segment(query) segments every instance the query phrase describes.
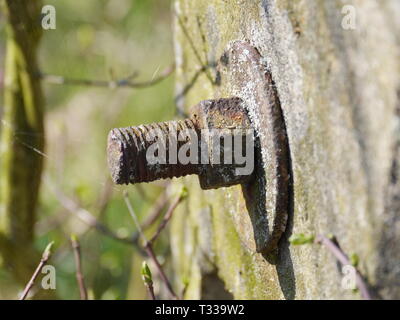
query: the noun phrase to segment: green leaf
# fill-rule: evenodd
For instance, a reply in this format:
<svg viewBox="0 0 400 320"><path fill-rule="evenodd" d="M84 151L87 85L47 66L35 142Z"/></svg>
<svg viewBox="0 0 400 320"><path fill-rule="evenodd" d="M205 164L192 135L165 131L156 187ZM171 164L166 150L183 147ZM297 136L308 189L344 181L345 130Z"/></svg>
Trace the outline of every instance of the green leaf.
<svg viewBox="0 0 400 320"><path fill-rule="evenodd" d="M145 284L151 284L153 283L152 279L152 275L150 270L146 262L144 261L143 260L141 271L142 278Z"/></svg>
<svg viewBox="0 0 400 320"><path fill-rule="evenodd" d="M181 200L186 198L188 195L188 190L185 186L183 187L182 188L180 196Z"/></svg>
<svg viewBox="0 0 400 320"><path fill-rule="evenodd" d="M356 253L352 253L350 256L350 262L352 266L357 267L359 263L359 257Z"/></svg>
<svg viewBox="0 0 400 320"><path fill-rule="evenodd" d="M189 278L187 276L183 276L181 280L184 287L187 287L189 284Z"/></svg>
<svg viewBox="0 0 400 320"><path fill-rule="evenodd" d="M54 241L53 241L49 243L46 247L43 253L42 258L48 260L51 255L52 252L51 251L52 247L54 243Z"/></svg>
<svg viewBox="0 0 400 320"><path fill-rule="evenodd" d="M74 242L78 242L78 238L77 238L76 234L71 234L70 237L71 241Z"/></svg>
<svg viewBox="0 0 400 320"><path fill-rule="evenodd" d="M315 236L313 235L305 235L302 233L298 234L296 234L292 235L289 239L289 242L293 245L298 245L309 244L314 242Z"/></svg>
<svg viewBox="0 0 400 320"><path fill-rule="evenodd" d="M335 241L335 236L331 233L330 232L327 236L328 239L332 241Z"/></svg>

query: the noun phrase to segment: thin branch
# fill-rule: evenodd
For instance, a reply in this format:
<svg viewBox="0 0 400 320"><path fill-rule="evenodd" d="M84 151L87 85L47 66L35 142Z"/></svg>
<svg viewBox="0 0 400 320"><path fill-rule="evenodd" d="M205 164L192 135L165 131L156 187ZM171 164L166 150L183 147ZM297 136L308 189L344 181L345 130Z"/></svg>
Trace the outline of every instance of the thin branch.
<svg viewBox="0 0 400 320"><path fill-rule="evenodd" d="M135 187L138 193L144 201L148 202L151 201L150 197L147 195L144 189L143 185L139 184L136 184Z"/></svg>
<svg viewBox="0 0 400 320"><path fill-rule="evenodd" d="M160 216L162 212L164 207L165 207L169 200L168 195L168 190L166 187L166 189L157 199L152 208L150 208L148 213L146 214L146 218L141 224L142 229L145 230L153 225L157 220Z"/></svg>
<svg viewBox="0 0 400 320"><path fill-rule="evenodd" d="M152 260L154 263L160 276L164 283L169 293L173 298L178 300L179 299L177 295L175 293L164 271L155 254L151 243L147 240L139 223L138 220L136 213L135 213L131 204L129 200L128 194L125 190L124 195L124 199L127 206L129 212L132 217L138 231L141 237L143 238L144 242L144 248L146 252Z"/></svg>
<svg viewBox="0 0 400 320"><path fill-rule="evenodd" d="M146 283L146 287L150 296L152 300L156 300L156 299L154 291L153 283L149 284L151 283L147 284Z"/></svg>
<svg viewBox="0 0 400 320"><path fill-rule="evenodd" d="M69 198L64 194L56 187L52 185L52 189L57 199L61 205L71 213L78 217L78 218L89 226L94 228L101 233L115 240L119 241L133 245L137 245L137 242L133 239L129 237L121 237L115 233L105 225L98 221L95 216L91 214L88 210L80 207L76 202Z"/></svg>
<svg viewBox="0 0 400 320"><path fill-rule="evenodd" d="M146 283L145 285L150 296L152 300L156 300L156 299L154 291L153 283L152 282L150 283Z"/></svg>
<svg viewBox="0 0 400 320"><path fill-rule="evenodd" d="M87 210L80 207L76 202L69 198L64 194L55 186L49 183L51 186L56 198L63 207L82 221L90 227L93 228L105 236L125 244L133 245L143 257L147 255L145 250L138 245L138 238L134 235L130 237L122 237L117 234L109 228L104 224L99 221L96 217Z"/></svg>
<svg viewBox="0 0 400 320"><path fill-rule="evenodd" d="M142 237L145 242L147 243L148 241L146 237L143 232L142 228L140 224L136 214L130 202L127 191L124 191L123 194L124 200L128 209L128 211L130 214L139 233L140 237Z"/></svg>
<svg viewBox="0 0 400 320"><path fill-rule="evenodd" d="M36 228L39 234L46 234L50 230L52 230L57 227L64 222L65 218L70 217L71 215L71 211L62 206L54 216L47 219L47 221L39 222L36 223ZM96 201L96 210L98 213L98 218L95 218L98 222L104 214L107 208L109 202L112 195L113 187L111 180L107 179L104 185L104 187L97 200ZM76 202L78 208L78 201L74 201Z"/></svg>
<svg viewBox="0 0 400 320"><path fill-rule="evenodd" d="M174 300L179 300L179 298L175 293L170 282L165 274L161 265L155 255L154 250L152 246L149 242L145 242L145 246L144 247L146 251L149 256L153 261L158 271L160 276L164 283L167 289L167 290Z"/></svg>
<svg viewBox="0 0 400 320"><path fill-rule="evenodd" d="M20 298L20 300L25 300L30 291L33 286L36 279L43 268L47 263L51 255L51 249L54 242L52 242L47 245L42 255L42 257L37 267L30 280L26 286Z"/></svg>
<svg viewBox="0 0 400 320"><path fill-rule="evenodd" d="M131 81L132 76L123 79L110 81L104 80L83 79L73 78L69 78L61 76L42 73L39 74L39 78L46 82L51 84L64 85L70 85L87 86L100 87L111 88L111 89L124 87L129 88L144 88L152 86L157 84L162 81L168 77L173 73L175 69L174 64L165 69L159 76L143 82L135 82Z"/></svg>
<svg viewBox="0 0 400 320"><path fill-rule="evenodd" d="M318 235L315 240L315 243L321 244L325 246L336 258L342 265L351 265L350 261L346 254L330 239L322 235ZM372 300L371 295L368 289L368 287L364 279L358 270L355 267L356 275L356 283L364 300Z"/></svg>
<svg viewBox="0 0 400 320"><path fill-rule="evenodd" d="M193 51L194 54L201 66L204 66L209 65L208 60L207 62L207 57L205 57L206 61L204 62L199 53L196 47L192 37L190 35L188 30L185 25L185 24L179 15L176 15L178 23L185 37ZM209 81L213 84L215 84L215 82L212 77L209 71L205 69L205 73Z"/></svg>
<svg viewBox="0 0 400 320"><path fill-rule="evenodd" d="M96 201L96 207L98 212L98 219L103 217L107 209L110 200L113 194L113 182L108 178L105 183L103 189L101 193L98 197Z"/></svg>
<svg viewBox="0 0 400 320"><path fill-rule="evenodd" d="M168 202L168 190L166 187L166 189L158 198L152 208L149 209L149 213L146 216L145 220L141 223L141 228L143 231L149 228L155 223L162 213L165 206ZM136 242L140 238L140 234L137 230L132 237Z"/></svg>
<svg viewBox="0 0 400 320"><path fill-rule="evenodd" d="M81 255L80 244L76 236L75 235L71 235L71 244L73 249L75 261L76 269L76 277L79 288L81 300L88 300L87 290L85 284L82 269Z"/></svg>
<svg viewBox="0 0 400 320"><path fill-rule="evenodd" d="M157 230L150 240L150 243L153 244L154 242L159 236L171 218L174 211L177 206L183 198L184 197L182 194L178 194L180 195L177 195L173 202L172 202L165 215Z"/></svg>

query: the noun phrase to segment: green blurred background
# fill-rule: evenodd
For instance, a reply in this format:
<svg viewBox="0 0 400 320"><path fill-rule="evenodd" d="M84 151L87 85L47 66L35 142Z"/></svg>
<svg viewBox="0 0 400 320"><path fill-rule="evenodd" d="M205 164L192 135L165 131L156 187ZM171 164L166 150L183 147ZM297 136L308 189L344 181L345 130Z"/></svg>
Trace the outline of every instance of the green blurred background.
<svg viewBox="0 0 400 320"><path fill-rule="evenodd" d="M127 236L136 230L122 197L123 190L128 190L131 201L138 216L143 219L166 187L162 184L157 184L123 187L115 186L110 183L106 160L106 137L111 128L170 119L175 116L173 75L156 85L142 89L120 88L99 88L88 86L57 85L43 82L46 101L46 130L45 169L43 177L36 229L36 247L40 251L51 241L55 241L55 252L50 263L57 268L57 296L61 299L79 299L79 292L75 277L75 265L69 239L71 232L80 238L82 250L84 275L91 299L127 299L146 298L146 292L140 277L140 267L143 259L133 247L99 234L61 206L52 189L54 185L121 236ZM50 4L56 8L56 30L44 30L39 53L39 61L42 72L71 78L111 80L124 78L138 71L137 81L146 81L158 76L173 63L172 37L170 1L164 0L44 0L43 5ZM22 289L4 269L0 269L0 299L15 299ZM169 251L165 233L156 246L156 251L167 270ZM0 76L4 74L4 16L0 23ZM156 278L156 293L160 288Z"/></svg>

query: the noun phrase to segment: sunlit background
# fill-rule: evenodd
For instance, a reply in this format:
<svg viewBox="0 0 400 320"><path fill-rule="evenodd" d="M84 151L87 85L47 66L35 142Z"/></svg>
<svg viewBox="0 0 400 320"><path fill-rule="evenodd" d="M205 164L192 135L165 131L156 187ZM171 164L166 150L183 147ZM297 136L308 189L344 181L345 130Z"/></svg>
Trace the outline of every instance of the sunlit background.
<svg viewBox="0 0 400 320"><path fill-rule="evenodd" d="M50 264L54 265L57 273L56 294L59 299L79 299L79 290L76 282L74 258L69 239L71 234L76 234L80 240L83 260L83 270L90 299L127 299L146 298L146 292L140 274L140 267L144 259L132 245L120 242L103 235L65 208L56 194L55 189L79 207L86 210L121 237L127 237L134 232L135 226L124 202L122 192L128 190L130 199L137 214L142 221L151 210L159 196L166 190L162 183L157 184L123 187L118 187L110 183L106 159L106 137L111 128L171 119L175 115L173 75L156 85L144 89L102 87L52 84L43 80L46 102L46 147L44 151L45 163L36 228L36 246L39 252L51 241L55 241L55 249ZM44 0L42 4L52 4L56 9L56 30L44 30L39 53L40 68L43 73L76 79L115 80L135 75L134 81L146 81L157 78L167 68L173 64L171 15L170 0L92 0L79 1L63 0ZM0 269L0 299L15 299L23 288L4 268ZM155 248L161 263L168 269L169 249L165 234ZM4 65L4 17L0 19L0 87L3 83ZM156 278L155 291L160 289Z"/></svg>

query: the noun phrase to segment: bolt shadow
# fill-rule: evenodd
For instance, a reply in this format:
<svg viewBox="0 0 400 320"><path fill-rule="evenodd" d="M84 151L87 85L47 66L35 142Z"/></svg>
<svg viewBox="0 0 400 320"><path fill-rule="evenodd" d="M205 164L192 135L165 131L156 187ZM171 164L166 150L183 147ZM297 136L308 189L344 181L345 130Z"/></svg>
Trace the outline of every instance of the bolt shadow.
<svg viewBox="0 0 400 320"><path fill-rule="evenodd" d="M296 294L296 285L294 269L289 247L290 244L288 240L292 233L293 225L294 200L293 191L293 180L292 167L289 148L288 152L289 156L288 165L289 179L288 202L288 219L285 231L280 238L277 248L271 252L262 255L268 263L275 265L280 286L285 299L290 300L294 299ZM242 185L242 189L246 203L246 205L252 224L257 250L262 252L262 247L266 239L266 230L268 230L268 224L273 222L267 220L266 209L266 178L259 144L256 140L255 165L255 170L253 179L247 184Z"/></svg>

